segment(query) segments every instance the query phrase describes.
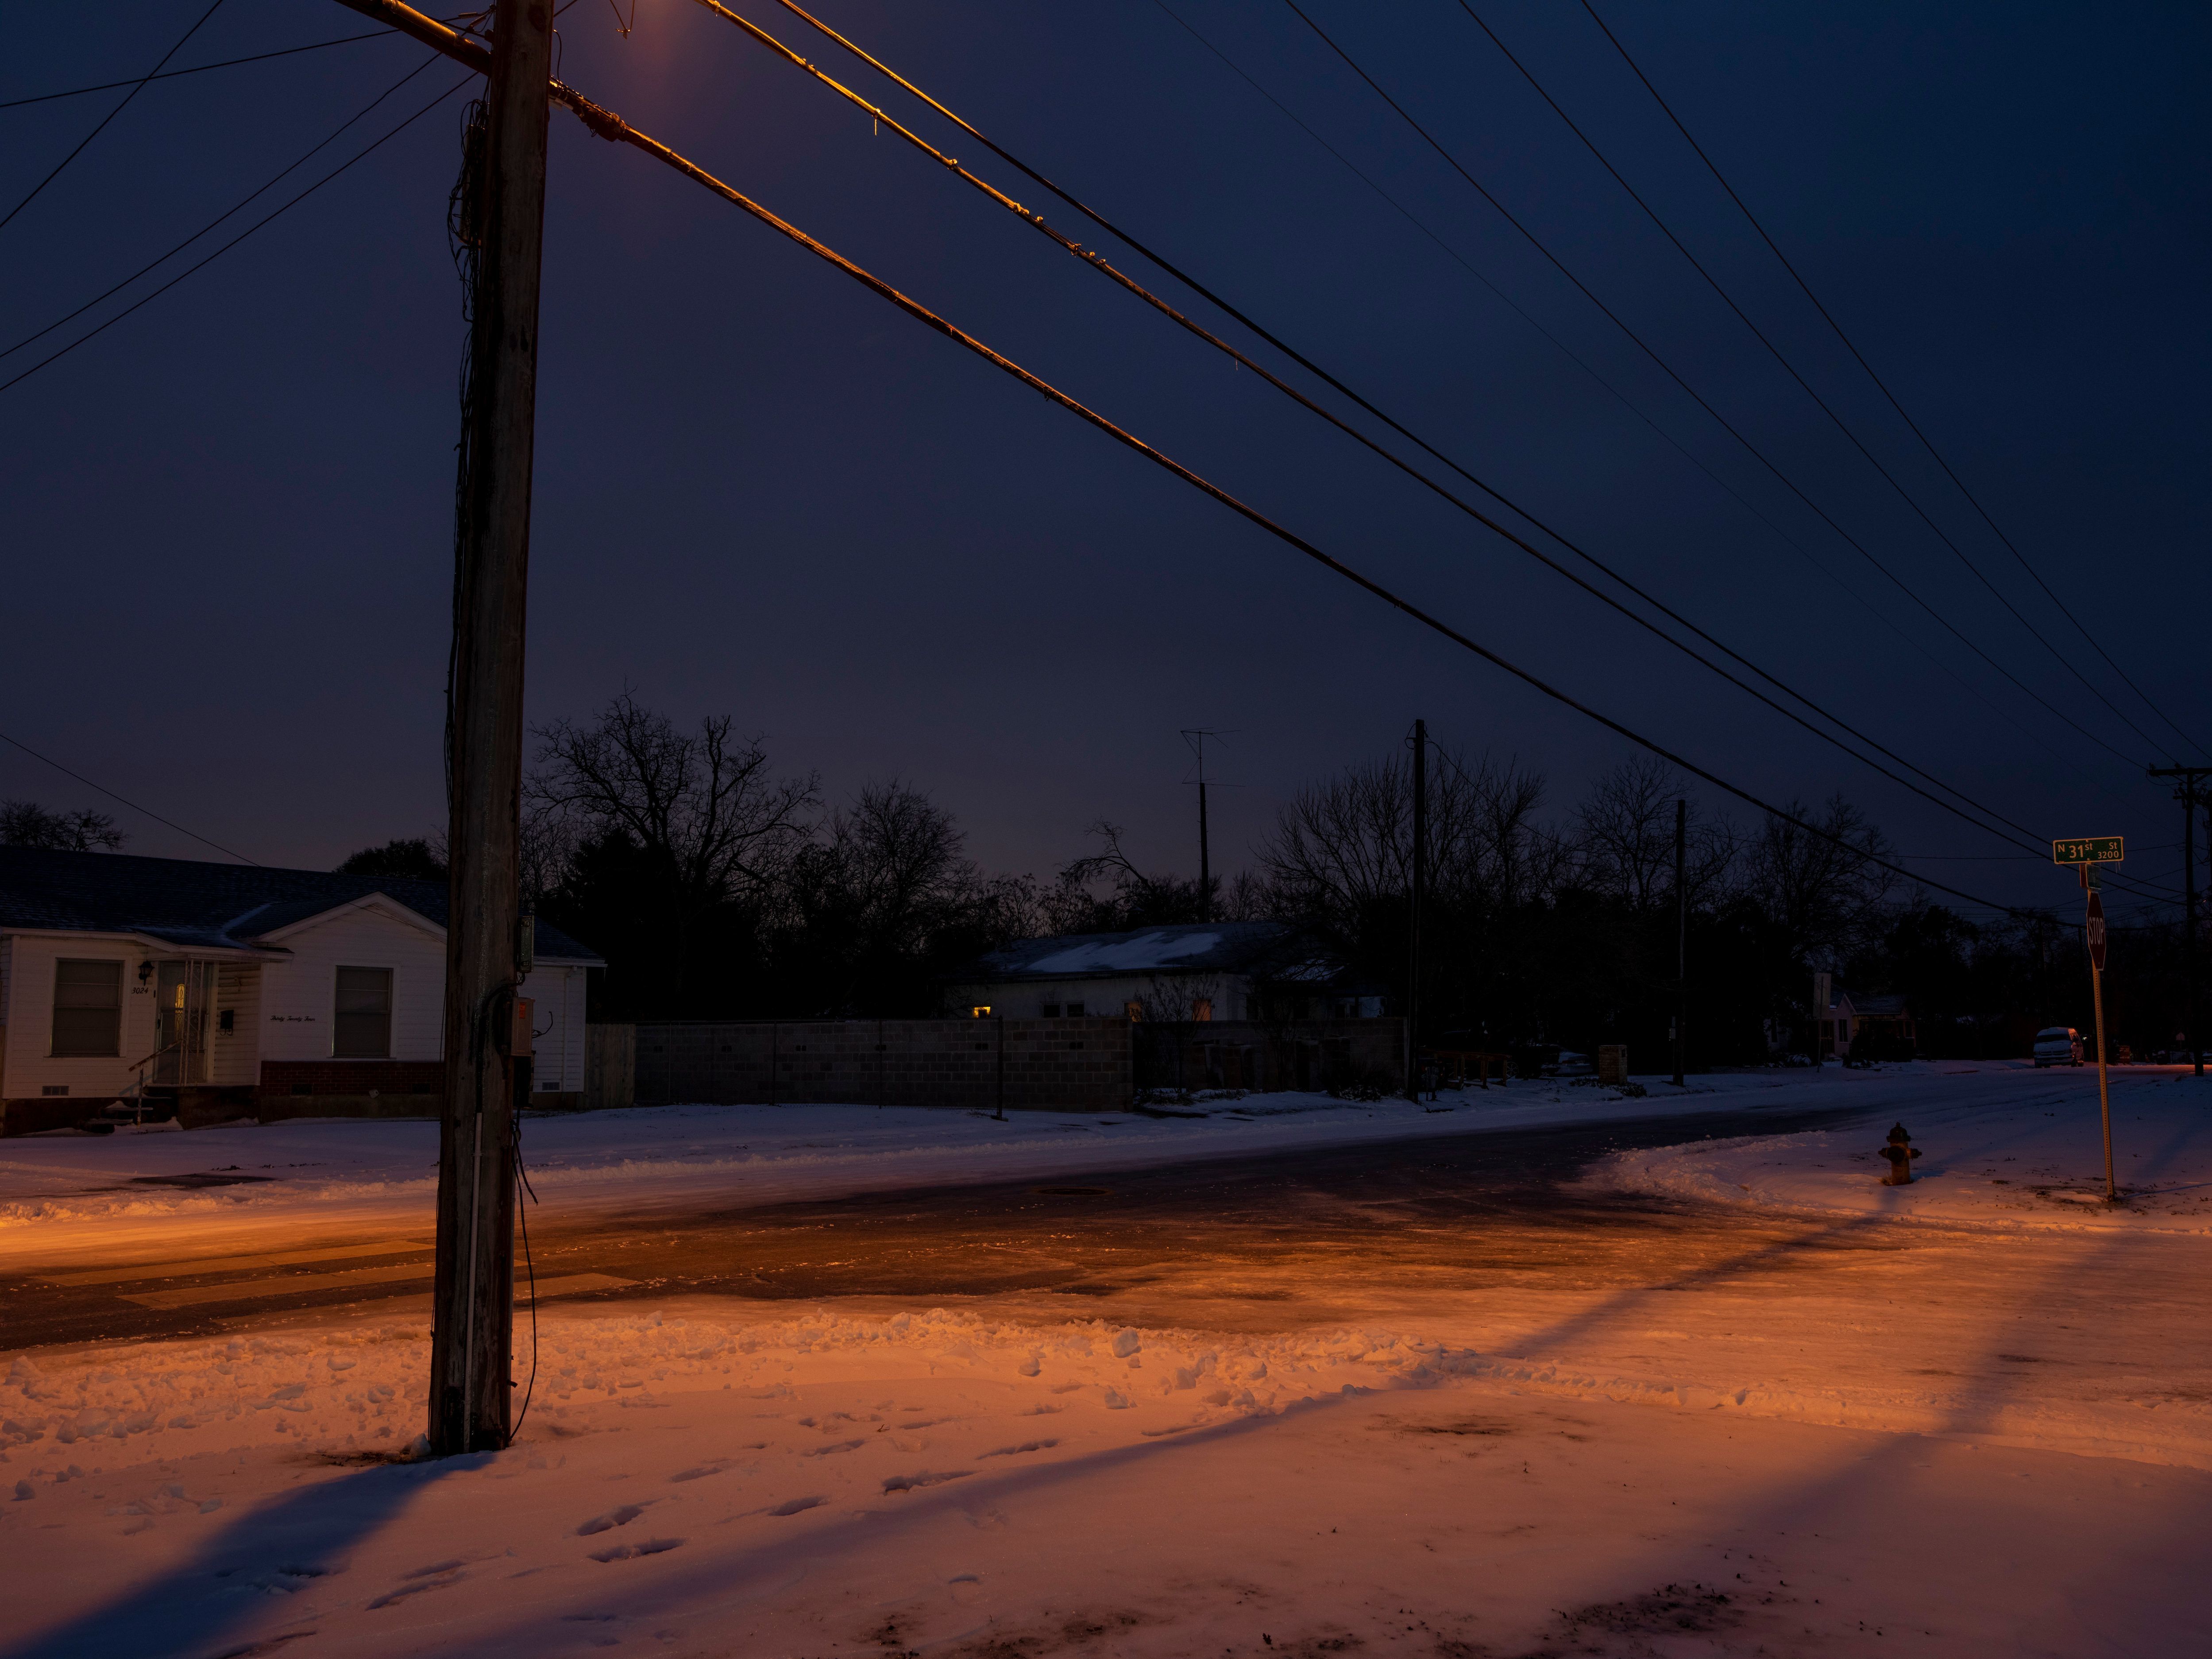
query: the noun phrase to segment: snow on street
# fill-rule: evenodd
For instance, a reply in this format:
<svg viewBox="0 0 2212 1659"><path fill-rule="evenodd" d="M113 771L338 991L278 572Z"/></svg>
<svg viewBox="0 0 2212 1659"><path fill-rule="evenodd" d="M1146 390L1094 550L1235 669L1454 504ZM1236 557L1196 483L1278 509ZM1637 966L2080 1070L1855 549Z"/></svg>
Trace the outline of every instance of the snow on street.
<svg viewBox="0 0 2212 1659"><path fill-rule="evenodd" d="M1279 1093L1201 1100L1161 1115L1018 1112L1000 1121L978 1111L843 1106L678 1106L530 1117L523 1138L532 1185L568 1214L715 1201L756 1205L924 1186L1017 1180L1549 1122L1638 1119L1784 1098L1760 1075L1697 1079L1683 1092L1657 1083L1645 1098L1552 1081L1444 1094L1434 1108L1396 1099L1362 1103L1316 1094ZM99 1137L65 1132L0 1141L0 1261L137 1245L307 1218L336 1225L422 1224L434 1198L438 1126L427 1121L296 1119L185 1132L169 1125ZM1827 1103L1798 1085L1785 1091L1792 1108Z"/></svg>
<svg viewBox="0 0 2212 1659"><path fill-rule="evenodd" d="M422 1419L423 1315L398 1303L235 1322L222 1335L15 1353L0 1389L0 1556L10 1567L9 1656L564 1654L618 1645L682 1656L1418 1654L1659 1656L2183 1652L2198 1642L2212 1603L2195 1542L2212 1515L2212 1355L2204 1241L2187 1194L2204 1160L2196 1085L2145 1070L2115 1085L2115 1134L2156 1162L2109 1227L2045 1194L2021 1208L1981 1168L2009 1155L2053 1190L2100 1172L2094 1075L1922 1066L1717 1078L1692 1106L1863 1107L1870 1128L1717 1139L1613 1158L1559 1201L1460 1215L1407 1201L1319 1194L1311 1242L1286 1202L1277 1255L1233 1259L1190 1224L1115 1289L1078 1298L1019 1290L907 1306L883 1294L791 1303L696 1296L543 1307L529 1417L507 1452L434 1463L404 1461ZM920 1180L1021 1178L1130 1167L1245 1135L1306 1134L1315 1147L1467 1127L1480 1109L1562 1122L1592 1091L1534 1091L1450 1114L1315 1107L1271 1121L1121 1120L1095 1130L963 1118L837 1127L824 1108L784 1128L677 1109L531 1124L555 1202L641 1202L667 1182L811 1195ZM402 1126L379 1125L341 1154L324 1124L7 1145L16 1257L123 1229L125 1249L212 1224L416 1200ZM198 1152L215 1134L323 1160L313 1179L246 1189L101 1194L122 1171L204 1170L246 1156ZM1879 1141L1894 1115L1929 1150L1908 1211L1859 1205L1875 1166L1815 1167Z"/></svg>

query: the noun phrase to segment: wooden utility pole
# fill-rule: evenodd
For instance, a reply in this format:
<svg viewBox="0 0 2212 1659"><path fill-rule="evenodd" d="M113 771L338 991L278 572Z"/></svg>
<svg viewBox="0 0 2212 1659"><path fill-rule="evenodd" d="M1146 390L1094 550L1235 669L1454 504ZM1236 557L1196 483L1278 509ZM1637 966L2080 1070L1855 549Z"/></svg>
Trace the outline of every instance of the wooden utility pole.
<svg viewBox="0 0 2212 1659"><path fill-rule="evenodd" d="M1676 1011L1674 1024L1674 1084L1678 1087L1686 1086L1686 800L1678 799L1674 836L1674 885L1677 900L1678 945Z"/></svg>
<svg viewBox="0 0 2212 1659"><path fill-rule="evenodd" d="M1419 1100L1418 1053L1421 980L1421 929L1425 896L1427 856L1426 737L1425 720L1416 719L1413 728L1413 820L1410 861L1407 988L1406 1002L1407 1098Z"/></svg>
<svg viewBox="0 0 2212 1659"><path fill-rule="evenodd" d="M522 952L519 886L526 601L551 42L550 0L498 0L475 195L477 251L457 532L453 665L448 735L450 887L444 1029L446 1107L441 1125L428 1439L434 1456L502 1448L511 1434L515 994Z"/></svg>

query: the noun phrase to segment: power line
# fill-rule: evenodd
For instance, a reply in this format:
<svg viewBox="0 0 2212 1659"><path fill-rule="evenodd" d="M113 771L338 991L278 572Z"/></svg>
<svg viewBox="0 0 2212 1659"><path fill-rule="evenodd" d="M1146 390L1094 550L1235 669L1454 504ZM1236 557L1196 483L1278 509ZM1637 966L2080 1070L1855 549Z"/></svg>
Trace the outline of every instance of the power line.
<svg viewBox="0 0 2212 1659"><path fill-rule="evenodd" d="M458 82L329 173L231 240L118 313L0 385L1 394L90 341L221 257L356 165L441 103L447 101L467 82Z"/></svg>
<svg viewBox="0 0 2212 1659"><path fill-rule="evenodd" d="M1636 76L1859 366L1990 530L2093 648L2148 708L2185 740L2203 750L2207 745L2178 726L2124 670L2015 545L1897 398L1703 148L1589 0L1583 0L1584 9Z"/></svg>
<svg viewBox="0 0 2212 1659"><path fill-rule="evenodd" d="M1863 756L1703 656L1532 545L1127 276L1094 252L1085 251L1030 212L718 0L699 0L699 3L856 105L903 138L1200 338L1259 375L1265 381L1562 577L1802 728L1980 830L2009 838ZM1378 419L1633 594L1838 726L1987 816L2034 840L2035 834L1896 755L1723 644L1489 484L1173 267L1168 269ZM1116 226L1100 221L1113 234L1129 240Z"/></svg>
<svg viewBox="0 0 2212 1659"><path fill-rule="evenodd" d="M611 142L626 143L690 178L836 268L896 307L1286 544L1443 636L1650 752L1778 818L1866 859L1863 849L1785 811L1687 760L1551 685L1335 558L964 331L608 110L556 80L550 88L555 100L574 112L595 135ZM482 74L489 70L489 54L481 47L393 0L345 0L349 3L398 23L411 34ZM1920 877L1885 860L1869 857L1868 861L1984 908L2012 913L2011 908Z"/></svg>
<svg viewBox="0 0 2212 1659"><path fill-rule="evenodd" d="M377 39L397 37L398 31L386 29L355 35L149 75L137 81L118 81L0 102L0 110L66 99L124 87L181 77ZM480 14L460 14L443 21L456 21Z"/></svg>
<svg viewBox="0 0 2212 1659"><path fill-rule="evenodd" d="M1153 0L1159 9L1322 149L1492 293L1512 312L1838 591L1980 703L2038 746L2045 740L1958 672L1952 665L1902 629L1889 612L1875 605L1860 587L1850 585L1575 351L1554 335L1449 241L1332 144L1299 115L1163 0ZM1293 357L1297 356L1224 302L1207 294L1209 299ZM1171 266L1147 255L1203 295L1207 293ZM1094 220L1126 240L1130 239L1093 214Z"/></svg>
<svg viewBox="0 0 2212 1659"><path fill-rule="evenodd" d="M1757 340L1905 504L2037 642L2130 729L2154 748L2162 746L2124 713L2055 647L1971 559L1842 418L1652 207L1474 9L1468 0L1458 0L1462 9Z"/></svg>
<svg viewBox="0 0 2212 1659"><path fill-rule="evenodd" d="M1283 3L1423 140L1632 343L1834 532L1910 599L2002 676L2056 718L2129 765L2136 764L2125 753L2081 725L2032 689L1945 617L1843 527L1648 344L1443 145L1296 3L1296 0Z"/></svg>
<svg viewBox="0 0 2212 1659"><path fill-rule="evenodd" d="M1194 334L1262 377L1265 380L1565 579L1771 708L1888 779L1985 833L2011 838L1880 765L1781 705L1606 594L1310 399L1139 285L1093 253L1080 250L1033 214L949 158L771 36L715 0L699 3L856 104L928 155ZM969 128L984 143L1210 300L1370 413L1640 599L1829 721L1985 815L2042 846L2043 838L1887 749L1714 638L1475 476L1127 234ZM968 124L895 74L892 77L966 128ZM859 55L866 56L840 36L832 36ZM871 63L887 76L893 73L871 58Z"/></svg>
<svg viewBox="0 0 2212 1659"><path fill-rule="evenodd" d="M0 739L100 794L189 837L242 862L259 867L257 860L205 837L106 788L5 733L0 732Z"/></svg>
<svg viewBox="0 0 2212 1659"><path fill-rule="evenodd" d="M0 228L3 228L92 143L214 14L224 0L215 1L163 56L152 70L131 84L125 97L21 200L0 221Z"/></svg>
<svg viewBox="0 0 2212 1659"><path fill-rule="evenodd" d="M835 267L925 325L965 348L1036 392L1315 561L1450 641L1522 680L1537 690L1698 777L1814 836L1868 858L1861 848L1757 797L1563 692L1334 556L1066 393L665 146L564 86L556 94L600 136L630 143L683 173ZM2010 908L1929 880L1877 857L1868 860L1974 903Z"/></svg>
<svg viewBox="0 0 2212 1659"><path fill-rule="evenodd" d="M83 314L164 264L221 225L321 151L436 61L435 58L428 58L286 167L174 246L76 309L0 350L3 360Z"/></svg>

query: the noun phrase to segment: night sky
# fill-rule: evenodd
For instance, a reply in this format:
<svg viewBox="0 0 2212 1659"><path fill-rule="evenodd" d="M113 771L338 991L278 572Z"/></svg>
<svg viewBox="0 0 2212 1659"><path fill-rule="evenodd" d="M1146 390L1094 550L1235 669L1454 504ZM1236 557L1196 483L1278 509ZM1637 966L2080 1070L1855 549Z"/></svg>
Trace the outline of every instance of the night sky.
<svg viewBox="0 0 2212 1659"><path fill-rule="evenodd" d="M1875 555L2019 678L2121 753L2061 725L1929 619L1760 466L1578 294L1285 6L1270 0L824 1L824 16L1481 476L1888 746L2044 835L2127 833L2130 875L2178 885L2179 809L2141 774L2174 757L2203 760L2095 656L1938 471L1579 6L1485 0L1476 9L1967 555L2153 741L2105 707L2025 631L1837 432L1452 0L1312 0L1310 13L1633 328ZM1423 715L1437 740L1547 771L1563 812L1592 776L1636 751L1437 638L911 321L811 256L568 115L552 117L528 669L532 721L582 716L626 685L679 720L725 712L835 797L897 776L930 789L993 867L1046 871L1088 849L1085 828L1120 821L1141 861L1196 866L1186 726L1228 732L1213 800L1217 868L1242 864L1278 806L1301 783L1396 748ZM8 574L0 730L200 834L264 863L327 866L356 848L441 823L441 732L461 296L445 239L463 93L245 244L0 398ZM1985 507L2126 671L2185 732L2212 740L2212 562L2206 558L2208 134L2203 70L2212 20L2201 6L1612 4L1599 10ZM1838 790L1866 807L1920 868L2007 902L2068 903L2072 883L1944 817L1705 674L1229 364L689 0L580 0L563 15L562 77L758 200L1258 507L1574 695L1773 799ZM0 235L0 346L85 301L203 225L430 56L395 36L152 84ZM143 75L204 1L14 9L0 100ZM841 78L1221 331L1235 328L768 0L742 9ZM173 68L364 32L338 5L226 0ZM122 95L119 90L0 110L0 210L15 204ZM180 269L464 77L437 62L162 276ZM129 851L216 855L14 750L0 749L0 794L116 813ZM1355 164L1466 263L1385 201L1199 40L1200 33ZM159 278L0 362L16 374Z"/></svg>

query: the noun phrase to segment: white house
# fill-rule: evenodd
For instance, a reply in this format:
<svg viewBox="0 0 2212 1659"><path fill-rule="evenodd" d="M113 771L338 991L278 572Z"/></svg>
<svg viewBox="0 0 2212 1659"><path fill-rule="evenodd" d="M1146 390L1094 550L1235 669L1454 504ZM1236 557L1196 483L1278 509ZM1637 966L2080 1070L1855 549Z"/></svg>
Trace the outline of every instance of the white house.
<svg viewBox="0 0 2212 1659"><path fill-rule="evenodd" d="M0 1135L81 1123L117 1099L145 1092L163 1109L173 1105L188 1125L245 1115L428 1115L441 1106L445 884L435 882L92 854L0 848ZM580 1105L584 1073L586 969L605 964L583 945L539 921L533 967L518 994L532 1000L532 1095L547 1105Z"/></svg>

